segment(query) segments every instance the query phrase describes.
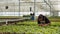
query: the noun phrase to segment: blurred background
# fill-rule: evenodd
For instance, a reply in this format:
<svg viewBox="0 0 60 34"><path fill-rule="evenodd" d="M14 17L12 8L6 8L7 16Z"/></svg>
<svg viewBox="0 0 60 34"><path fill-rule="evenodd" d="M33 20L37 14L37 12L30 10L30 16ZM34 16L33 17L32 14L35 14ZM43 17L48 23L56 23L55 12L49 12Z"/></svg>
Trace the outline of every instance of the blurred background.
<svg viewBox="0 0 60 34"><path fill-rule="evenodd" d="M60 0L0 0L0 25L3 25L1 26L0 27L0 32L12 32L13 33L14 32L14 34L15 34L15 32L17 33L24 33L22 34L28 33L28 34L38 33L42 34L40 33L45 34L60 34ZM51 25L46 27L42 27L38 26L37 19L37 17L41 14L45 16L51 21ZM24 18L25 18L25 19L24 20ZM26 20L26 18L27 18L27 19ZM53 31L53 32L52 33L52 31ZM31 32L32 32L33 33L31 33Z"/></svg>
<svg viewBox="0 0 60 34"><path fill-rule="evenodd" d="M35 13L35 16L39 16L37 15L42 14L48 16L60 16L60 0L0 0L0 16L17 16L30 15L30 13Z"/></svg>
<svg viewBox="0 0 60 34"><path fill-rule="evenodd" d="M28 17L33 19L37 19L37 16L39 16L40 14L43 14L44 16L46 16L46 17L53 17L54 19L52 19L51 21L54 20L54 21L56 20L59 21L59 18L60 18L60 0L0 0L0 18L21 18L22 16L23 18L25 17L27 18ZM34 16L31 16L30 14L33 14L34 13ZM23 16L25 16L23 17ZM54 17L56 17L54 18ZM51 19L51 18L50 19ZM55 18L56 18L56 19ZM58 18L58 19L57 19Z"/></svg>

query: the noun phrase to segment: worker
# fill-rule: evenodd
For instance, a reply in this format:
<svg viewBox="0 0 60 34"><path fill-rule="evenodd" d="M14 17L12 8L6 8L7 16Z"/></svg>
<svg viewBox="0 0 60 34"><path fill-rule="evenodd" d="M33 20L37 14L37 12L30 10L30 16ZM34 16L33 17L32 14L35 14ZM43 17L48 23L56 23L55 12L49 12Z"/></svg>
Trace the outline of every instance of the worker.
<svg viewBox="0 0 60 34"><path fill-rule="evenodd" d="M38 16L38 25L41 26L46 26L50 25L50 20L45 16L41 14Z"/></svg>

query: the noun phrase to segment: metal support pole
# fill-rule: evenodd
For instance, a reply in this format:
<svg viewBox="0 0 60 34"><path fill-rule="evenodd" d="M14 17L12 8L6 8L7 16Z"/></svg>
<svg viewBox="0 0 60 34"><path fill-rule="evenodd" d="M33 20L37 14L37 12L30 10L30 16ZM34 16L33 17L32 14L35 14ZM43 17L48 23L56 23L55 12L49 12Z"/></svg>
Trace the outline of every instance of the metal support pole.
<svg viewBox="0 0 60 34"><path fill-rule="evenodd" d="M50 3L50 16L52 16L51 5L51 4L50 0L48 0Z"/></svg>
<svg viewBox="0 0 60 34"><path fill-rule="evenodd" d="M50 6L50 16L52 16L51 5Z"/></svg>
<svg viewBox="0 0 60 34"><path fill-rule="evenodd" d="M34 0L34 13L33 11L34 15L34 20L35 18L35 14L36 10L35 12L36 8L35 9L36 5L36 0Z"/></svg>
<svg viewBox="0 0 60 34"><path fill-rule="evenodd" d="M14 12L13 16L15 16L15 4L14 2L12 8L14 5L14 8L13 11L14 9L13 14Z"/></svg>
<svg viewBox="0 0 60 34"><path fill-rule="evenodd" d="M19 18L20 16L20 0L19 1Z"/></svg>

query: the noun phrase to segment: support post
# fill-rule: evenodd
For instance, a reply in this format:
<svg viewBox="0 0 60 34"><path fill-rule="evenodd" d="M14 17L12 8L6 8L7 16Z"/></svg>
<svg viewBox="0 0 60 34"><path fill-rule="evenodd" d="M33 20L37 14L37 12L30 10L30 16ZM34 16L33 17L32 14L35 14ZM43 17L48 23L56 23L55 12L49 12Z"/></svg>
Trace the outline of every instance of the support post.
<svg viewBox="0 0 60 34"><path fill-rule="evenodd" d="M19 1L19 18L20 16L20 0Z"/></svg>
<svg viewBox="0 0 60 34"><path fill-rule="evenodd" d="M8 24L8 20L6 20L6 26Z"/></svg>

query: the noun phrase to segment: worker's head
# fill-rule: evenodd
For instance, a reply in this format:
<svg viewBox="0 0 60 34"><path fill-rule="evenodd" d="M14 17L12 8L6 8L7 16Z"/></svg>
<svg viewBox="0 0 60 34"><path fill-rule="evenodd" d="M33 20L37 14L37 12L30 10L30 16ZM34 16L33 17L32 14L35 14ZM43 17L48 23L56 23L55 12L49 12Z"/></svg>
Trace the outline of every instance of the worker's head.
<svg viewBox="0 0 60 34"><path fill-rule="evenodd" d="M38 17L38 20L41 21L43 20L43 15L41 13Z"/></svg>

